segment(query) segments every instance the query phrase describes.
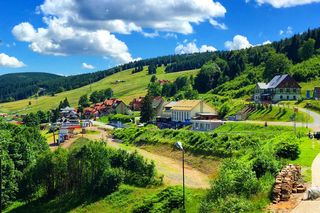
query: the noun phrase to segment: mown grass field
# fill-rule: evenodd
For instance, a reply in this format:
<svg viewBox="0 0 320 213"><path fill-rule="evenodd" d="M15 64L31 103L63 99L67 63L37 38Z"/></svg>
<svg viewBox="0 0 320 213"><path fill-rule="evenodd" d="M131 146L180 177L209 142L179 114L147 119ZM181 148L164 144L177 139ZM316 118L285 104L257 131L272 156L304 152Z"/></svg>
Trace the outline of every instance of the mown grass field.
<svg viewBox="0 0 320 213"><path fill-rule="evenodd" d="M72 106L77 106L78 101L80 96L86 94L90 94L94 91L108 88L112 88L115 97L120 98L126 103L128 104L133 98L145 95L147 87L150 81L151 77L147 72L147 67L144 67L143 71L133 74L131 73L132 69L120 72L113 75L107 77L101 80L90 85L85 86L77 89L64 92L57 94L54 96L44 96L37 98L39 99L32 98L6 103L0 104L0 112L15 114L24 114L41 110L47 110L55 108L58 106L60 101L67 97L69 102ZM164 67L157 67L157 79L164 79L173 81L180 76L185 76L196 75L199 70L194 70L172 73L164 73ZM125 81L117 84L114 82L118 80ZM31 105L28 103L31 102Z"/></svg>
<svg viewBox="0 0 320 213"><path fill-rule="evenodd" d="M293 117L294 113L293 107L274 107L271 109L267 109L257 110L249 114L248 120L273 121L286 122L288 122L293 121ZM302 112L298 112L295 119L298 122L313 122L313 118L307 115L306 113Z"/></svg>

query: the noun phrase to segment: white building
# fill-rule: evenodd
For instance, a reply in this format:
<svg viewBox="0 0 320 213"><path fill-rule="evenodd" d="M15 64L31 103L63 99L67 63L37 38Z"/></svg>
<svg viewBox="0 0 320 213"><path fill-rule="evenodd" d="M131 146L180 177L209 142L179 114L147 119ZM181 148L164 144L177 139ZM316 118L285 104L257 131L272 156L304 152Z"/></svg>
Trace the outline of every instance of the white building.
<svg viewBox="0 0 320 213"><path fill-rule="evenodd" d="M211 107L202 101L200 100L181 100L183 101L179 101L172 105L171 110L172 116L171 114L172 121L177 122L184 122L191 121L192 117L196 117L197 113L215 113L215 110Z"/></svg>
<svg viewBox="0 0 320 213"><path fill-rule="evenodd" d="M220 120L192 120L192 130L197 131L211 131L224 124L224 122Z"/></svg>
<svg viewBox="0 0 320 213"><path fill-rule="evenodd" d="M288 75L276 75L268 84L264 83L257 83L255 90L254 99L254 101L259 103L262 102L273 102L273 103L284 100L298 100L301 95L301 88L297 82L291 77Z"/></svg>

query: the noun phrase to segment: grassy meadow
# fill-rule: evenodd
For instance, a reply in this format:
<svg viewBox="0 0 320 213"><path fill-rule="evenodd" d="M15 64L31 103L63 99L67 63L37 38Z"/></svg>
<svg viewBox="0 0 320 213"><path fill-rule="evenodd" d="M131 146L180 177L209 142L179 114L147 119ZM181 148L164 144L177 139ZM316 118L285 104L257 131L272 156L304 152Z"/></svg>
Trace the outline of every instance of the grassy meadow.
<svg viewBox="0 0 320 213"><path fill-rule="evenodd" d="M0 104L0 112L15 114L24 114L41 110L47 110L52 109L57 107L60 101L67 97L69 102L72 106L77 106L78 101L80 96L86 94L90 94L94 91L99 90L110 88L114 91L114 96L121 99L128 104L134 97L144 96L147 90L147 85L149 84L151 77L147 72L147 67L144 67L143 71L133 74L131 73L132 69L116 73L90 85L85 86L77 89L59 93L54 96L44 96L37 98L32 98L6 103ZM185 76L196 75L199 70L194 70L172 73L165 73L164 71L165 67L157 67L157 79L164 79L173 81L180 76ZM116 84L114 83L118 80L125 81ZM31 105L28 103L31 102Z"/></svg>

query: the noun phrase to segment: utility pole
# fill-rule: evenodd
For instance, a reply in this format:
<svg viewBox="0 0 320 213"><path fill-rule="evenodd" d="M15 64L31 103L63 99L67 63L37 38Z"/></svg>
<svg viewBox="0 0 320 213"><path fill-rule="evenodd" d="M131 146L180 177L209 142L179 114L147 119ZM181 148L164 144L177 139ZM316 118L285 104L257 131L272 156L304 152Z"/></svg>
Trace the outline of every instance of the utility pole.
<svg viewBox="0 0 320 213"><path fill-rule="evenodd" d="M183 213L186 213L185 198L185 182L184 167L184 149L181 142L176 142L175 145L181 152L182 150L182 165L183 181Z"/></svg>

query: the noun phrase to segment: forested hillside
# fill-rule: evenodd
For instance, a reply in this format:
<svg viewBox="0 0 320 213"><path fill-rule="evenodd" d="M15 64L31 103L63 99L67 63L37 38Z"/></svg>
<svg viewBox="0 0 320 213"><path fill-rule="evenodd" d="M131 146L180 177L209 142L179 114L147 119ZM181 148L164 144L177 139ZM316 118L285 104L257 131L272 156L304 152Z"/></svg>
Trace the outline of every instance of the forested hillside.
<svg viewBox="0 0 320 213"><path fill-rule="evenodd" d="M65 77L53 75L44 79L45 74L23 74L28 80L21 78L21 74L13 74L0 76L0 102L5 102L23 99L35 95L40 91L39 95L46 94L53 94L78 88L98 81L106 77L115 73L133 68L132 73L141 72L144 66L149 66L149 74L154 74L155 67L164 66L167 73L188 70L198 69L208 62L212 61L219 66L219 71L215 71L214 78L209 78L209 82L203 88L195 87L199 92L203 93L215 88L239 76L247 67L258 68L262 66L267 71L263 73L262 79L269 80L273 75L287 72L290 70L291 74L300 81L307 81L320 75L317 70L306 70L307 74L298 68L291 70L291 65L305 62L307 60L320 53L320 29L313 29L301 34L295 35L291 38L286 39L263 46L256 46L251 48L235 51L223 51L177 55L164 56L132 62L106 70L93 73L84 74ZM300 66L303 70L304 64ZM11 80L13 78L18 80Z"/></svg>

